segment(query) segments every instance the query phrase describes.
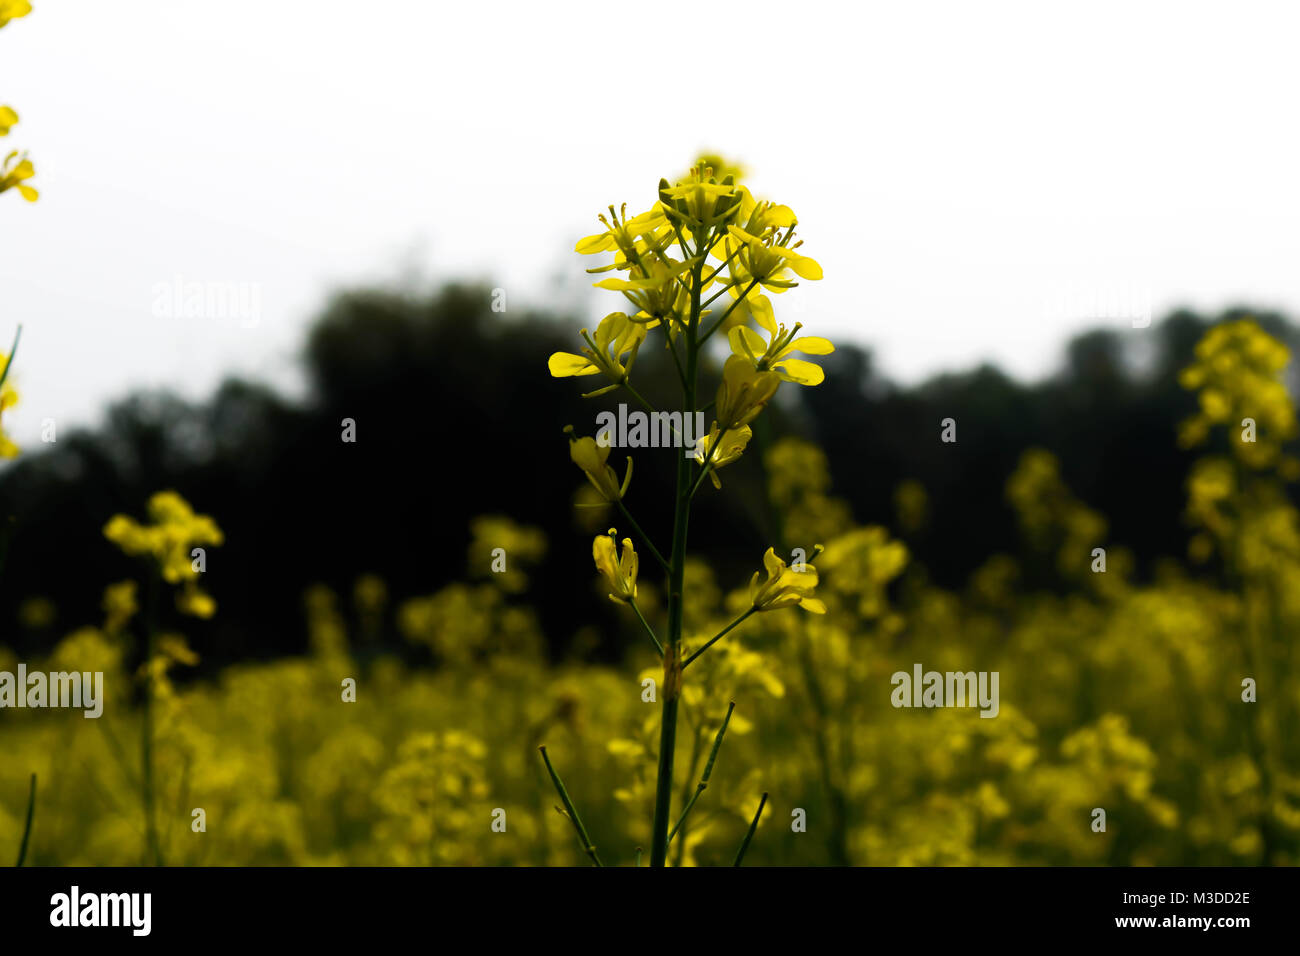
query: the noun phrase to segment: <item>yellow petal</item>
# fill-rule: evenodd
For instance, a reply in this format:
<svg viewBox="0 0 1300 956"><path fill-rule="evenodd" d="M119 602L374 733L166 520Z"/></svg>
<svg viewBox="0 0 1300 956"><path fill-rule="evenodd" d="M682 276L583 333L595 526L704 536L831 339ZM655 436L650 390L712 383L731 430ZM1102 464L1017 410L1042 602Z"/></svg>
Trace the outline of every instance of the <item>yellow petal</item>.
<svg viewBox="0 0 1300 956"><path fill-rule="evenodd" d="M593 254L610 250L616 247L612 236L607 232L586 237L578 242L575 247L575 252L582 254Z"/></svg>
<svg viewBox="0 0 1300 956"><path fill-rule="evenodd" d="M767 345L757 333L745 326L739 326L730 330L729 339L733 353L756 361L766 352Z"/></svg>
<svg viewBox="0 0 1300 956"><path fill-rule="evenodd" d="M790 261L790 268L802 278L809 280L819 280L823 278L823 272L821 266L814 260L808 257L795 255Z"/></svg>
<svg viewBox="0 0 1300 956"><path fill-rule="evenodd" d="M774 369L778 371L784 380L791 381L802 385L813 386L821 384L825 377L824 371L818 366L813 363L796 359L786 359L775 364Z"/></svg>
<svg viewBox="0 0 1300 956"><path fill-rule="evenodd" d="M835 347L829 340L822 337L807 336L797 338L787 345L782 354L801 352L806 354L821 355L833 353Z"/></svg>
<svg viewBox="0 0 1300 956"><path fill-rule="evenodd" d="M548 368L552 377L563 377L595 374L599 370L586 357L567 352L555 352L548 360Z"/></svg>

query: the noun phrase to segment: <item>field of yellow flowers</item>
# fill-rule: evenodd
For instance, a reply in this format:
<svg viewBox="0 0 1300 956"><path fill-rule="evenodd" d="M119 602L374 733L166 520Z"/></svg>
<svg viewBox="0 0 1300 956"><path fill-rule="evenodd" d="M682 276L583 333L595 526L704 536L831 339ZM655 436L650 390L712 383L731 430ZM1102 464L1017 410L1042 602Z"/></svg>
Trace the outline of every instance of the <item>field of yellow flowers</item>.
<svg viewBox="0 0 1300 956"><path fill-rule="evenodd" d="M1123 549L1107 547L1105 519L1072 496L1049 453L1029 449L1005 490L1040 561L1055 565L1061 587L1036 594L1020 589L1018 561L995 553L960 592L937 590L908 556L907 533L925 522L925 489L900 486L896 529L857 525L836 497L819 449L794 438L777 441L763 455L771 498L792 538L824 541L818 591L827 613L756 615L701 658L684 690L674 784L676 807L691 799L730 701L736 705L708 784L670 848L670 864L729 864L764 791L771 795L746 861L755 864L1295 864L1300 830L1300 789L1294 728L1300 688L1292 634L1300 623L1298 515L1283 492L1296 467L1280 448L1294 429L1294 408L1276 380L1287 354L1249 321L1213 328L1183 382L1200 393L1202 414L1186 425L1181 441L1197 444L1227 430L1226 454L1202 457L1183 487L1189 520L1188 559L1166 563L1152 584L1130 583ZM174 687L170 677L200 654L179 634L160 635L152 660L153 713L126 704L124 690L147 676L124 673L144 582L107 586L103 621L74 631L30 670L103 670L109 701L100 720L65 710L7 710L0 776L0 848L16 854L23 833L31 773L40 780L28 864L236 864L548 865L586 862L536 748L545 743L605 864L630 864L650 842L660 708L645 699L643 680L662 674L653 645L630 641L623 665L550 664L528 600L530 563L543 559L547 541L501 515L476 517L464 579L390 607L383 581L367 576L348 595L315 588L303 600L315 651L307 658L231 667L214 680ZM1002 703L994 720L965 708L893 708L890 675L920 662L928 669L999 671ZM703 562L686 567L685 614L701 635L719 630L751 601L743 582L719 581ZM392 612L407 638L434 651L437 669L412 669L391 658L357 661L345 622ZM159 547L220 539L215 524L163 496L149 526L115 518L109 534L140 548L154 526ZM143 721L153 722L151 823L140 807L145 774L138 747ZM664 597L643 582L640 606L657 623ZM171 591L204 613L182 565ZM1256 422L1255 442L1240 440L1242 418ZM0 671L14 671L17 658L0 649ZM505 573L492 572L496 548L508 556ZM1107 548L1105 572L1094 571L1096 547ZM1106 810L1106 831L1093 828L1094 809ZM641 633L629 608L627 634Z"/></svg>

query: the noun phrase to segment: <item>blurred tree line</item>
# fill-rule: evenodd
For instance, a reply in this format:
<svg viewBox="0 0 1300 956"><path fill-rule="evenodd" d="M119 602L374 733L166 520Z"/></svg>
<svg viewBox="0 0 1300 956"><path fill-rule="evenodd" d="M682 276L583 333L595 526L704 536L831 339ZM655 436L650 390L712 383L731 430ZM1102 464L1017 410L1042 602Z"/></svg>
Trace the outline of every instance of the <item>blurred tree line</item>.
<svg viewBox="0 0 1300 956"><path fill-rule="evenodd" d="M99 622L102 587L138 571L102 538L101 528L114 512L140 515L151 492L172 487L223 526L227 544L209 553L206 586L220 604L213 620L184 624L207 666L299 652L307 645L302 595L318 581L347 596L363 573L380 575L394 601L430 593L464 575L470 517L498 513L545 530L550 548L528 598L558 654L609 614L592 585L591 534L571 505L584 477L569 461L563 425L594 434L596 412L629 399L617 393L585 402L571 383L550 378L545 359L554 350L576 351L573 321L543 314L493 313L490 288L456 284L427 295L364 289L337 296L312 328L303 353L312 393L306 403L291 402L261 384L231 379L209 401L193 404L166 393L135 393L111 408L104 427L61 435L54 445L32 447L0 476L0 508L14 516L10 554L0 597L0 643L22 651L44 648L76 626ZM783 387L770 434L758 434L750 452L791 430L823 445L837 494L851 501L857 520L897 527L894 492L905 478L921 482L929 496L925 529L906 537L933 581L957 588L991 553L1018 549L1014 518L1004 500L1003 487L1023 449L1037 445L1055 452L1076 495L1110 519L1109 540L1133 550L1142 577L1162 555L1182 556L1185 544L1182 485L1191 458L1177 449L1174 429L1195 403L1176 381L1205 328L1235 311L1213 319L1181 311L1146 330L1089 332L1070 341L1062 368L1038 383L1020 383L987 365L904 388L891 383L873 365L870 351L847 344L822 361L828 378L818 389ZM707 553L727 586L746 582L770 540L756 454L719 473L741 493L713 498L707 482L691 545ZM671 519L662 490L673 481L673 450L641 449L628 500L643 527L665 542ZM667 356L646 349L638 359L652 403L671 394ZM1264 328L1295 347L1295 332L1281 316L1252 313ZM48 599L55 616L22 613L30 598ZM957 422L957 443L939 441L944 418ZM356 421L356 443L341 441L345 417ZM610 457L622 474L624 452ZM607 641L597 654L617 653Z"/></svg>

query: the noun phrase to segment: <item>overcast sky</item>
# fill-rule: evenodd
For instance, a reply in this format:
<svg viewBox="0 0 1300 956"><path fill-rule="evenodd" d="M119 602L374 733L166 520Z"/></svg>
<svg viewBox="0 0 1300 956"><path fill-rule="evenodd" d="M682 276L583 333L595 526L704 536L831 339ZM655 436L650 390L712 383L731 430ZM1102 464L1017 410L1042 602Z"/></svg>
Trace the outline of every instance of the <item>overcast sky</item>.
<svg viewBox="0 0 1300 956"><path fill-rule="evenodd" d="M807 252L821 261L827 277L777 301L816 334L872 345L885 371L901 381L990 359L1026 378L1051 370L1069 333L1099 322L1137 336L1129 313L1248 303L1300 313L1300 225L1297 18L1284 4L1102 3L485 3L180 0L33 0L35 12L0 31L0 102L17 108L22 121L2 145L31 151L42 199L30 207L11 192L0 197L0 340L25 324L16 375L25 402L5 419L20 440L34 441L46 416L65 426L96 421L102 403L140 385L168 385L199 398L229 370L266 376L292 390L301 333L331 290L360 282L481 276L506 289L510 305L543 304L591 263L570 252L609 202L648 208L659 176L677 174L700 148L721 151L750 165L755 192L794 207ZM178 278L259 295L257 323L171 315L157 288ZM591 292L593 313L618 307L610 293Z"/></svg>

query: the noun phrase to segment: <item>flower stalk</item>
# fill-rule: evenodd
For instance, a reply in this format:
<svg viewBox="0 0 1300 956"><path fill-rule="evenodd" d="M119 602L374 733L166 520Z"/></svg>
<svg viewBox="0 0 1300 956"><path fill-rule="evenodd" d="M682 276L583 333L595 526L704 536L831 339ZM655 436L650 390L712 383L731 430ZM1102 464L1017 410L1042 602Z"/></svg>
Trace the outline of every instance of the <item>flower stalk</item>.
<svg viewBox="0 0 1300 956"><path fill-rule="evenodd" d="M785 382L816 386L825 377L817 364L792 357L793 353L827 355L834 347L823 338L801 337L777 324L765 291L784 292L798 284L792 278L821 279L821 266L795 250L795 216L788 207L755 200L731 172L701 161L677 184L660 180L657 203L647 212L629 217L625 209L599 217L605 231L579 241L577 253L614 253L614 262L587 271L627 275L602 279L595 286L622 294L632 308L605 316L594 335L584 332L582 353L556 352L547 362L553 377L603 376L608 384L585 393L593 398L622 387L650 409L629 380L635 357L651 331L661 329L682 389L680 410L684 418L713 409L712 428L677 456L670 548L666 560L626 506L632 462L622 483L607 462L611 447L569 430L570 455L606 503L614 503L666 574L666 630L659 639L636 604L637 556L625 538L621 555L616 554L613 529L592 546L596 567L609 585L609 598L631 606L662 657L661 713L649 865L666 866L669 844L707 784L735 705L730 703L700 781L673 825L672 794L684 668L754 613L797 605L816 614L825 610L812 594L817 577L790 569L769 549L763 560L768 578L751 582L752 607L692 654L684 646L684 582L692 504L706 477L721 491L717 470L741 458L752 435L749 426ZM723 332L731 349L716 396L701 396L699 387L706 342L717 332ZM736 863L742 858L757 825L756 816ZM726 295L732 298L725 309L709 309ZM584 830L579 830L585 851L591 846ZM766 336L747 326L752 319Z"/></svg>

